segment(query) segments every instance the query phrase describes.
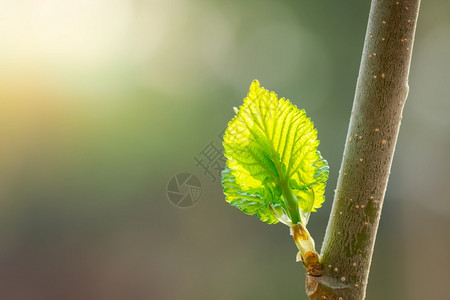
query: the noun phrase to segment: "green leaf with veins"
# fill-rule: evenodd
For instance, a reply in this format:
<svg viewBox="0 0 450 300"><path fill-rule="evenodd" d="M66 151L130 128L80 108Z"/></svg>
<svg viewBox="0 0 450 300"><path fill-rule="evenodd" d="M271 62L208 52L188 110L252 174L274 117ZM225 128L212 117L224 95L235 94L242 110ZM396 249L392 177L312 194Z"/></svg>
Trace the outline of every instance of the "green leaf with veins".
<svg viewBox="0 0 450 300"><path fill-rule="evenodd" d="M244 104L235 110L237 114L229 123L225 132L223 144L227 160L226 167L222 174L222 182L227 202L250 215L256 215L263 221L269 223L277 223L284 212L293 224L301 223L306 226L311 212L320 207L324 200L324 194L328 173L328 166L318 150L317 132L312 121L307 117L304 110L300 110L288 100L283 98L279 99L276 94L261 87L256 79L251 85L248 95L244 100Z"/></svg>

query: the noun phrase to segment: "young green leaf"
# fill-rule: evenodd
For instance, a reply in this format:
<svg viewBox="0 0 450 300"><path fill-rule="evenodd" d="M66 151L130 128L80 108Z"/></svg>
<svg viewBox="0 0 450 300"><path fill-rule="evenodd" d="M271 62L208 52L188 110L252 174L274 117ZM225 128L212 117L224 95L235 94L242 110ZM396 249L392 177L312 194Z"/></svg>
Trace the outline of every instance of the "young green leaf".
<svg viewBox="0 0 450 300"><path fill-rule="evenodd" d="M300 110L287 100L283 98L279 99L276 94L261 87L256 79L251 85L248 95L244 100L244 104L235 110L237 114L229 123L225 133L223 143L227 160L227 166L223 173L222 183L227 202L250 215L257 215L263 222L274 223L281 221L286 222L286 216L290 219L289 224L296 224L300 222L306 226L310 213L321 206L324 200L325 185L328 178L328 166L318 150L317 132L304 110Z"/></svg>

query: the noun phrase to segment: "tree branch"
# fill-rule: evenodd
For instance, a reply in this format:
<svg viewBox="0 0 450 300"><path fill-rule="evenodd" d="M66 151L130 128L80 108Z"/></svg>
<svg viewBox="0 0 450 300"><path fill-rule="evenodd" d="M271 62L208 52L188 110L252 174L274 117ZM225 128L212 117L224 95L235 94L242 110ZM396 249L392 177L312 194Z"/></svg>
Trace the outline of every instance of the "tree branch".
<svg viewBox="0 0 450 300"><path fill-rule="evenodd" d="M306 288L309 299L334 299L339 300L364 299L377 230L395 148L404 105L408 92L408 78L413 44L420 0L373 0L371 7L351 118L344 152L344 156L339 176L332 210L321 253L321 261L324 273L322 277L307 276Z"/></svg>

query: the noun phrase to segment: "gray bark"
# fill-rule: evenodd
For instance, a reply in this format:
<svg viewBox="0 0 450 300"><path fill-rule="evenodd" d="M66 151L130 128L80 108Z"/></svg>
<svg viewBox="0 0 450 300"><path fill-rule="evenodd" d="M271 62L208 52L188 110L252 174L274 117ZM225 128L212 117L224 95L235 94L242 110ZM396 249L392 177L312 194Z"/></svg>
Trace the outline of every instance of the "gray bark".
<svg viewBox="0 0 450 300"><path fill-rule="evenodd" d="M319 277L307 276L306 288L309 299L334 299L338 300L364 299L377 230L402 116L402 112L408 93L408 78L420 0L393 1L389 0L374 0L372 2L356 90L341 168L331 214L322 248L320 261L323 266L323 275Z"/></svg>

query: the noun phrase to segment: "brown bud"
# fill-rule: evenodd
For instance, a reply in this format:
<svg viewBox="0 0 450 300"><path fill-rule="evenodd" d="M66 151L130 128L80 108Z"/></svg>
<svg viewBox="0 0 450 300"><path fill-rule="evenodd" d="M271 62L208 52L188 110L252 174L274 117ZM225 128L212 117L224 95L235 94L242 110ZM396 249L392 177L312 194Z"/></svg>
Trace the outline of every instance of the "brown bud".
<svg viewBox="0 0 450 300"><path fill-rule="evenodd" d="M322 276L323 272L322 265L318 262L316 262L309 265L308 264L307 270L308 274L315 277L319 277Z"/></svg>

